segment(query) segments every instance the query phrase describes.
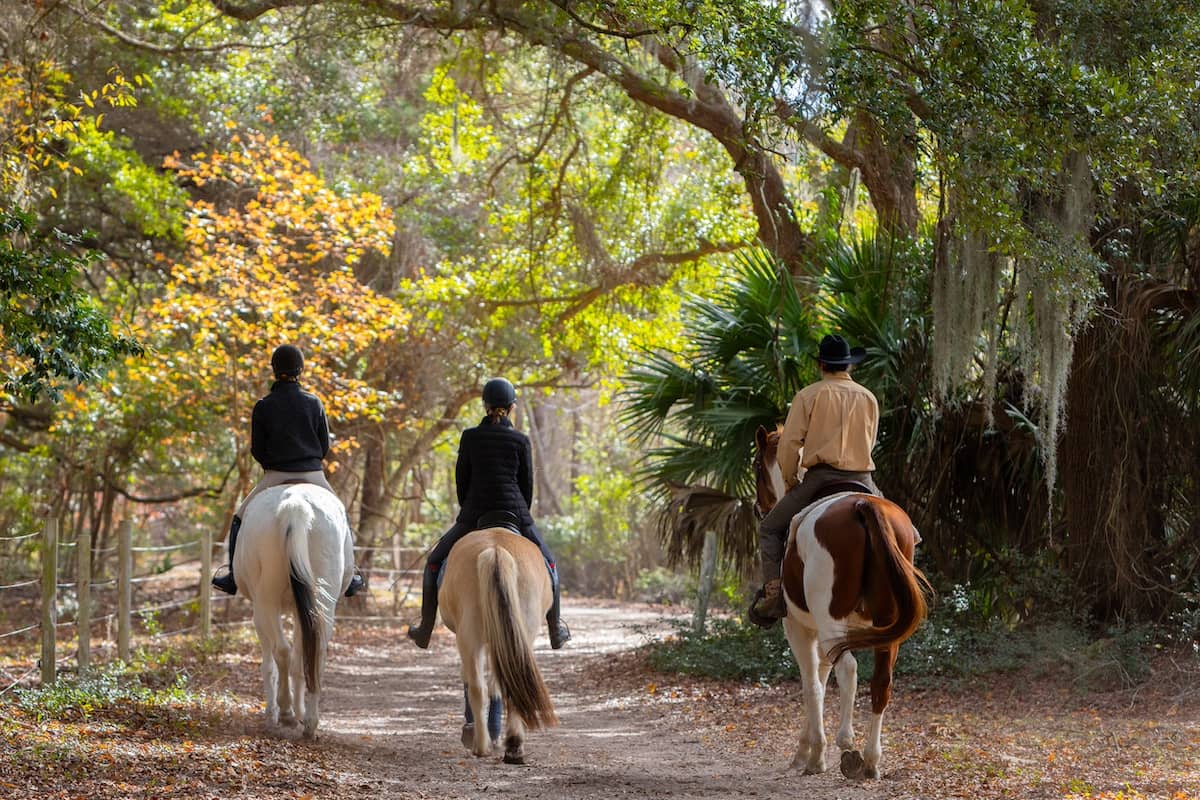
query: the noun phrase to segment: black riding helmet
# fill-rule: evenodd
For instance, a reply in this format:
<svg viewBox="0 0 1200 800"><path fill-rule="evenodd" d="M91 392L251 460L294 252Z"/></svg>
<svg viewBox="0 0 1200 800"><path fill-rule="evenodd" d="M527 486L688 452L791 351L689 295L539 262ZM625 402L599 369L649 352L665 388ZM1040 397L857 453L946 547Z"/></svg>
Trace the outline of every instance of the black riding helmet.
<svg viewBox="0 0 1200 800"><path fill-rule="evenodd" d="M276 348L271 357L271 365L274 375L278 377L296 377L302 372L304 360L301 350L294 345L286 344Z"/></svg>
<svg viewBox="0 0 1200 800"><path fill-rule="evenodd" d="M493 378L484 385L482 393L482 399L487 409L504 408L511 406L515 402L516 396L515 387L505 378Z"/></svg>

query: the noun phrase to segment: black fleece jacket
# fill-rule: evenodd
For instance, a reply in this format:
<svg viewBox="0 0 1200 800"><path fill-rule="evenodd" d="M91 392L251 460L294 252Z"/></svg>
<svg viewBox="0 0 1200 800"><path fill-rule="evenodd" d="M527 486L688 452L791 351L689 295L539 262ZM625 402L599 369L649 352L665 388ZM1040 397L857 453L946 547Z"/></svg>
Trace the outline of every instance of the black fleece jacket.
<svg viewBox="0 0 1200 800"><path fill-rule="evenodd" d="M461 438L456 466L457 497L461 508L457 521L472 525L485 512L503 510L515 514L526 529L533 524L530 508L533 496L533 479L531 446L528 437L515 429L507 418L501 417L494 423L487 417L477 426L464 431Z"/></svg>
<svg viewBox="0 0 1200 800"><path fill-rule="evenodd" d="M329 449L329 434L326 416L320 399L304 390L295 381L276 381L272 386L269 394L257 402L252 412L251 453L264 469L286 472L303 472L321 470L323 460Z"/></svg>

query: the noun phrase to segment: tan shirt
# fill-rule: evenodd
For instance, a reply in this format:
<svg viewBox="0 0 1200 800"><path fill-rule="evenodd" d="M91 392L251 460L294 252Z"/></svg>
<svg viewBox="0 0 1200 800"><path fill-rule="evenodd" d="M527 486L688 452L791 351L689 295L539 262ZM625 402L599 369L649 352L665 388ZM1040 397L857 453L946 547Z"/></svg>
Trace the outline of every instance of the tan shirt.
<svg viewBox="0 0 1200 800"><path fill-rule="evenodd" d="M822 380L804 387L793 399L781 436L777 458L785 482L789 488L797 484L797 463L808 469L819 463L850 472L872 472L875 467L871 455L877 431L879 415L877 400L869 390L853 381L848 373L824 374Z"/></svg>

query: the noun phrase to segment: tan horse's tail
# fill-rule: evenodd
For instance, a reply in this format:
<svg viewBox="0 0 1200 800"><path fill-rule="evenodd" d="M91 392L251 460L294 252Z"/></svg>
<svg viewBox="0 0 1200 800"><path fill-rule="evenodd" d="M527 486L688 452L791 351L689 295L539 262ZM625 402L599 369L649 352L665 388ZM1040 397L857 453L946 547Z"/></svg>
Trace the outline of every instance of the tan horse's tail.
<svg viewBox="0 0 1200 800"><path fill-rule="evenodd" d="M884 584L890 592L896 616L889 624L852 630L844 637L834 642L829 651L829 660L835 664L845 651L888 647L902 642L912 635L927 615L926 595L932 593L932 588L923 573L900 551L892 524L873 499L860 499L855 504L855 512L867 535L867 551L864 575L884 576ZM872 593L882 591L884 586L875 586Z"/></svg>
<svg viewBox="0 0 1200 800"><path fill-rule="evenodd" d="M558 721L545 684L533 654L531 639L522 622L518 584L518 566L512 554L500 547L488 547L479 554L477 561L479 596L483 603L483 632L490 656L492 670L509 707L509 712L518 714L530 730L557 725Z"/></svg>

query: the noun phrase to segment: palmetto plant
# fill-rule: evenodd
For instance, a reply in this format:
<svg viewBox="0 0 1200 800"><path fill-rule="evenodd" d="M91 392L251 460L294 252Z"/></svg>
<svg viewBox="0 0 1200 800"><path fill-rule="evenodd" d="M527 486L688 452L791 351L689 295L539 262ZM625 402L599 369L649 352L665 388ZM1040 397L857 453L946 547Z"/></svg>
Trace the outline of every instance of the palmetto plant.
<svg viewBox="0 0 1200 800"><path fill-rule="evenodd" d="M793 278L762 249L739 252L730 282L714 296L691 298L684 307L685 323L692 335L685 351L645 353L625 377L623 420L638 441L647 447L643 477L660 500L660 531L670 559L692 562L699 558L704 532L717 530L724 555L740 566L757 557L757 539L752 511L753 483L751 464L754 433L759 425L773 427L784 415L796 390L815 376L815 363L808 354L815 351L815 308L804 305Z"/></svg>
<svg viewBox="0 0 1200 800"><path fill-rule="evenodd" d="M937 491L921 472L909 480L909 463L926 464L941 446L930 432L936 411L929 403L928 292L923 277L929 251L920 245L871 231L849 240L821 234L810 255L808 275L817 276L804 294L793 277L761 249L739 253L729 285L711 297L694 297L685 307L685 323L692 335L684 351L645 353L626 377L624 422L647 448L642 476L660 501L660 533L668 555L678 561L696 561L705 531L717 530L726 558L745 567L757 558L757 534L750 503L753 493L751 456L755 429L782 421L797 390L819 376L814 356L821 336L835 331L868 349L869 358L854 373L879 396L883 416L876 460L888 482L904 499Z"/></svg>

